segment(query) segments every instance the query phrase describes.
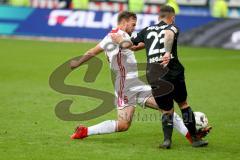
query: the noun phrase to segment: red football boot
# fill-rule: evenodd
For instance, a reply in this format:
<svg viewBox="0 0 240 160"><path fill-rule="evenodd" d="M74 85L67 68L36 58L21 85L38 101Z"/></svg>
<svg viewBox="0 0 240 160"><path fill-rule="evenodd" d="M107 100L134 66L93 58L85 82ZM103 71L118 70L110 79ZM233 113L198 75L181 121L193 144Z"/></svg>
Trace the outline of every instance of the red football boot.
<svg viewBox="0 0 240 160"><path fill-rule="evenodd" d="M213 127L209 126L207 127L202 129L197 132L196 137L200 139L206 137L210 132L212 128Z"/></svg>
<svg viewBox="0 0 240 160"><path fill-rule="evenodd" d="M71 137L71 139L82 139L88 136L88 128L82 125L79 125L75 130L75 131Z"/></svg>
<svg viewBox="0 0 240 160"><path fill-rule="evenodd" d="M185 137L186 137L190 144L192 144L192 139L190 133L188 132Z"/></svg>

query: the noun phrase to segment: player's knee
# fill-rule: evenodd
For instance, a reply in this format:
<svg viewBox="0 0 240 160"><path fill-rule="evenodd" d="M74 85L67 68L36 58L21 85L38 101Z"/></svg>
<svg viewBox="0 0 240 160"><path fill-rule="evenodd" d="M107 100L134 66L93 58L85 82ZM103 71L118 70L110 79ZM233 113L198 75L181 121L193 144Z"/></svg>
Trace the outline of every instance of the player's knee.
<svg viewBox="0 0 240 160"><path fill-rule="evenodd" d="M145 103L145 107L146 106L150 108L159 110L159 108L154 98L155 97L151 97L147 99Z"/></svg>
<svg viewBox="0 0 240 160"><path fill-rule="evenodd" d="M172 107L170 110L162 110L163 115L164 114L169 114L167 115L173 114L174 110Z"/></svg>
<svg viewBox="0 0 240 160"><path fill-rule="evenodd" d="M118 123L118 132L120 132L127 131L130 127L131 123L130 122L120 121Z"/></svg>
<svg viewBox="0 0 240 160"><path fill-rule="evenodd" d="M182 102L178 103L178 106L181 108L179 109L184 109L189 107L189 103L188 105L187 101Z"/></svg>

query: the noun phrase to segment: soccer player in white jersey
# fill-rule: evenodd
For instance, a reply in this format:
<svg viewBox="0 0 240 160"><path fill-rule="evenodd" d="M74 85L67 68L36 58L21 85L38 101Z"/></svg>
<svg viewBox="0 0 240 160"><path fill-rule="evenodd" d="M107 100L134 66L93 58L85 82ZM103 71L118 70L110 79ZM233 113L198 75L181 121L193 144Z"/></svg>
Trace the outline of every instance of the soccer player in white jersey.
<svg viewBox="0 0 240 160"><path fill-rule="evenodd" d="M115 90L117 111L118 115L117 120L108 120L92 126L88 127L81 125L77 127L74 133L71 137L73 139L82 139L88 136L92 135L103 134L126 131L128 130L131 124L132 119L137 103L143 105L150 107L150 108L159 109L151 93L151 87L145 84L138 79L138 73L136 61L135 57L133 53L130 49L124 48L117 44L113 44L111 37L111 33L117 33L122 35L125 39L130 40L130 34L134 31L136 24L137 18L135 13L125 11L119 14L118 19L118 27L114 29L98 44L93 48L89 50L78 60L74 60L70 62L70 67L73 69L79 66L93 57L104 51L107 57L110 64L110 68L116 73ZM191 139L187 129L184 124L181 118L175 113L174 116L174 127L190 141Z"/></svg>

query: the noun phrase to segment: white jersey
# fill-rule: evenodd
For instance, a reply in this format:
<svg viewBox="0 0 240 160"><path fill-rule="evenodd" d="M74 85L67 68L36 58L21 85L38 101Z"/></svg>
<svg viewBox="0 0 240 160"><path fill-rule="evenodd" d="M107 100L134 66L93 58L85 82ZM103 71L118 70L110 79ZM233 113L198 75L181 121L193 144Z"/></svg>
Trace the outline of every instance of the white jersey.
<svg viewBox="0 0 240 160"><path fill-rule="evenodd" d="M118 44L114 43L113 42L109 33L100 43L99 42L101 48L104 49L106 55L110 64L110 68L116 73L117 73L117 78L118 76L122 76L126 77L126 79L139 77L138 76L137 66L136 62L137 63L134 53L134 52L129 49L121 49ZM131 40L129 34L119 29L113 29L110 33L117 33L122 35L124 39L129 40Z"/></svg>
<svg viewBox="0 0 240 160"><path fill-rule="evenodd" d="M99 44L102 49L104 49L106 55L110 64L110 68L116 73L115 90L115 93L116 97L115 102L118 107L118 109L121 109L127 106L136 106L137 103L144 105L146 101L151 95L151 88L152 87L148 86L138 79L138 75L137 62L135 57L134 52L129 49L124 49L120 48L118 44L113 43L112 39L110 34L108 34ZM119 29L116 29L111 31L111 33L117 33L122 35L124 39L129 40L130 40L130 36L125 32Z"/></svg>

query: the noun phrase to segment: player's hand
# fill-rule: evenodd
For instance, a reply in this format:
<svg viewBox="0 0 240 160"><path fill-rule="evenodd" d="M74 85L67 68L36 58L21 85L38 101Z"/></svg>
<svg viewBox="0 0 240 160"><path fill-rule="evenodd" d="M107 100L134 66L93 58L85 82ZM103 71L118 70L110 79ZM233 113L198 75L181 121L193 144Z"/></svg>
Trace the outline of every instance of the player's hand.
<svg viewBox="0 0 240 160"><path fill-rule="evenodd" d="M145 44L141 42L136 46L137 45L132 45L132 47L130 48L132 51L136 51L141 50L145 48Z"/></svg>
<svg viewBox="0 0 240 160"><path fill-rule="evenodd" d="M163 65L161 66L166 67L170 61L171 57L171 53L167 52L166 52L162 58L162 63L159 65Z"/></svg>
<svg viewBox="0 0 240 160"><path fill-rule="evenodd" d="M79 66L79 62L76 60L71 60L70 63L70 68L73 69L77 68Z"/></svg>
<svg viewBox="0 0 240 160"><path fill-rule="evenodd" d="M134 45L130 48L132 51L137 51L138 47Z"/></svg>
<svg viewBox="0 0 240 160"><path fill-rule="evenodd" d="M111 37L113 42L119 44L123 41L123 37L118 33L114 33L110 34Z"/></svg>

